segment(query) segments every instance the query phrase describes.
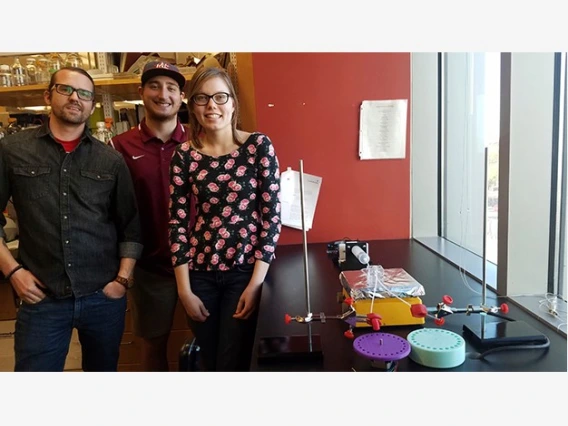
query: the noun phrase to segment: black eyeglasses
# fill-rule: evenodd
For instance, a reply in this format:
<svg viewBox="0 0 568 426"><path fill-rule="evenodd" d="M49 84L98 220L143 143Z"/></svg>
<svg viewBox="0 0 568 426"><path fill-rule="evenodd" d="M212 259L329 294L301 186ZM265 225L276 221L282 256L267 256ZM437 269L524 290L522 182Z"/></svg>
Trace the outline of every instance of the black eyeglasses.
<svg viewBox="0 0 568 426"><path fill-rule="evenodd" d="M84 89L77 89L69 85L63 84L55 84L54 87L57 93L67 96L71 96L75 91L79 99L85 101L90 101L94 100L95 96L94 92L89 91Z"/></svg>
<svg viewBox="0 0 568 426"><path fill-rule="evenodd" d="M197 94L192 97L192 101L197 105L204 106L208 104L211 98L217 105L222 105L227 103L231 95L225 92L219 92L212 95L202 94Z"/></svg>

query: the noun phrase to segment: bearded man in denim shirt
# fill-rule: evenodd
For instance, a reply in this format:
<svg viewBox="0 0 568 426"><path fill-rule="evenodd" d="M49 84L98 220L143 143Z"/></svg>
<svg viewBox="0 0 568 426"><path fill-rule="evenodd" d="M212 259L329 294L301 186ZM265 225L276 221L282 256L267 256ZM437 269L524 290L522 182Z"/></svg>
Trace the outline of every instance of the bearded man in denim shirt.
<svg viewBox="0 0 568 426"><path fill-rule="evenodd" d="M131 177L122 156L113 149L91 136L86 124L95 107L94 82L87 72L79 68L63 68L53 74L44 98L51 111L48 121L41 128L28 129L5 138L0 142L0 209L4 209L11 196L18 215L19 233L19 264L4 243L4 217L0 218L0 269L11 284L20 301L16 322L15 339L15 371L63 371L73 329L77 329L82 349L82 370L87 371L116 371L126 311L126 291L132 284L131 274L142 249L138 211Z"/></svg>

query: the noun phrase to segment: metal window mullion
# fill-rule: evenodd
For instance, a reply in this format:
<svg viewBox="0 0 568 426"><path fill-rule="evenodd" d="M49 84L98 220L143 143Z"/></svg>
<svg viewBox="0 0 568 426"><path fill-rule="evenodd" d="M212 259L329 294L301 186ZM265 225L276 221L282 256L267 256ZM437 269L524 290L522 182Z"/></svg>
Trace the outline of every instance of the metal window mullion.
<svg viewBox="0 0 568 426"><path fill-rule="evenodd" d="M508 271L509 265L509 215L510 159L511 143L510 139L511 125L511 86L512 64L512 52L502 52L501 57L500 96L500 104L499 109L500 113L499 128L499 162L498 185L499 189L498 204L499 219L498 220L498 250L497 281L497 293L501 295L508 295L509 291L509 285L508 281L509 275Z"/></svg>
<svg viewBox="0 0 568 426"><path fill-rule="evenodd" d="M567 285L565 278L564 270L566 267L566 247L568 243L566 236L567 222L568 185L567 174L567 152L568 148L567 144L568 122L567 116L568 106L568 93L567 88L568 80L568 52L564 52L561 56L560 87L559 118L560 116L559 131L559 150L558 163L560 168L559 173L560 180L559 185L559 209L558 244L556 294L563 295Z"/></svg>
<svg viewBox="0 0 568 426"><path fill-rule="evenodd" d="M446 82L444 53L439 52L438 57L438 166L438 232L438 236L445 238L447 233L447 228L445 222L445 190L444 186L445 172L445 162L444 164L446 134L445 123L445 110L444 106L445 102L445 88Z"/></svg>
<svg viewBox="0 0 568 426"><path fill-rule="evenodd" d="M558 205L562 200L560 192L562 190L561 177L561 166L560 161L562 152L560 142L562 121L561 117L562 91L562 53L555 53L554 58L554 75L552 127L551 173L549 244L548 274L547 289L548 293L556 294L558 287L558 283L561 260L559 256L560 238L560 226L559 228L561 210Z"/></svg>

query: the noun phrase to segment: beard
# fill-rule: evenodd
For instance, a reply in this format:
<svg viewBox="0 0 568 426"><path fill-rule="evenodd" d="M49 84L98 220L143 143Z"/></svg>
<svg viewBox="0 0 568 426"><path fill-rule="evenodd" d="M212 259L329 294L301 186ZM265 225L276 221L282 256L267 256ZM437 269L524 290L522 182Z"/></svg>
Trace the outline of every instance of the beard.
<svg viewBox="0 0 568 426"><path fill-rule="evenodd" d="M90 110L85 110L81 104L77 104L68 103L62 106L54 108L52 104L51 113L60 121L67 124L74 125L78 125L86 123L91 115ZM69 105L73 105L80 109L79 111L71 111L65 108L65 107Z"/></svg>

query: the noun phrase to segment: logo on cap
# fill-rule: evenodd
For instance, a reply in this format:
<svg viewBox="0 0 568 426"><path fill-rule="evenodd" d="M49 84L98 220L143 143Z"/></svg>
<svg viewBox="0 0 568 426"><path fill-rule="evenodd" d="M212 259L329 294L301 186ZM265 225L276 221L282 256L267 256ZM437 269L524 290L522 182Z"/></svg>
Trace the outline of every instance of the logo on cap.
<svg viewBox="0 0 568 426"><path fill-rule="evenodd" d="M174 65L167 62L161 61L154 61L146 64L143 71L141 79L142 85L143 85L151 78L158 75L164 75L173 78L177 82L182 90L186 82L184 76L180 73L178 68Z"/></svg>

